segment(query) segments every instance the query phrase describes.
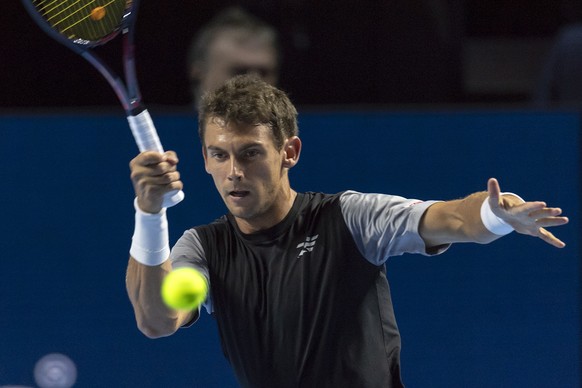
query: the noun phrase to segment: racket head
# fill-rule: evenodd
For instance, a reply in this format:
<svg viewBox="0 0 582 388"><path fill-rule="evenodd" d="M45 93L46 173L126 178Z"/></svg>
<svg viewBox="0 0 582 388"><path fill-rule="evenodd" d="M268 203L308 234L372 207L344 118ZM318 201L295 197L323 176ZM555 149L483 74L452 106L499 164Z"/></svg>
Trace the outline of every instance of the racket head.
<svg viewBox="0 0 582 388"><path fill-rule="evenodd" d="M118 35L120 31L130 27L135 20L138 0L21 0L27 11L42 29L56 40L78 52L106 43Z"/></svg>

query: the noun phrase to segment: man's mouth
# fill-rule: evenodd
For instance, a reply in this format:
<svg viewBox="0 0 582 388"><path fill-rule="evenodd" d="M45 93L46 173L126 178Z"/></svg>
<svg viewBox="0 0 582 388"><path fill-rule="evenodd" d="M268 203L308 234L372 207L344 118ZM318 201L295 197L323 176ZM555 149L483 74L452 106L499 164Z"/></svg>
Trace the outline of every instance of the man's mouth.
<svg viewBox="0 0 582 388"><path fill-rule="evenodd" d="M237 190L233 191L230 191L229 194L230 196L235 197L244 197L248 195L249 193L249 191Z"/></svg>

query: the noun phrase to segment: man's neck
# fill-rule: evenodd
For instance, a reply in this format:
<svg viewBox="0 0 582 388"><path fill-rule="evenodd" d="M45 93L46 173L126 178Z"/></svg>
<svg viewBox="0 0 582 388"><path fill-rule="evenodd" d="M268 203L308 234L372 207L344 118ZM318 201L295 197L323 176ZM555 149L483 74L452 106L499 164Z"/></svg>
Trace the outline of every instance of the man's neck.
<svg viewBox="0 0 582 388"><path fill-rule="evenodd" d="M258 219L244 219L236 217L234 218L240 231L245 234L250 234L271 228L281 222L289 213L297 197L297 192L289 188L288 192L284 194L283 199L278 201L279 206L275 206L269 210L269 215L257 218Z"/></svg>

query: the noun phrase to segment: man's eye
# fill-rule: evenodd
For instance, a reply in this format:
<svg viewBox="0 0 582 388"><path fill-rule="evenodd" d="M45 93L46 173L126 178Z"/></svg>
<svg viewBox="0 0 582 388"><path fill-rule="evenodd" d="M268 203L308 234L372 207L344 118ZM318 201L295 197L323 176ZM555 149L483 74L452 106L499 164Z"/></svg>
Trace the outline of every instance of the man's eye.
<svg viewBox="0 0 582 388"><path fill-rule="evenodd" d="M253 158L259 155L259 151L255 150L249 150L245 152L245 157L248 158Z"/></svg>
<svg viewBox="0 0 582 388"><path fill-rule="evenodd" d="M221 160L227 157L226 156L224 153L213 152L215 153L211 153L211 157L215 159Z"/></svg>

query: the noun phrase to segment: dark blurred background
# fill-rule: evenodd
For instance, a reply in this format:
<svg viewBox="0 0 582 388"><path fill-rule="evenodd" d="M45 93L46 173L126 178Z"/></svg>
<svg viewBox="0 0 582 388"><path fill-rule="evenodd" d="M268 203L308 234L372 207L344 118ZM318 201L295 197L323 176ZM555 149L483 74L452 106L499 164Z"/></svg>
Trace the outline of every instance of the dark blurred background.
<svg viewBox="0 0 582 388"><path fill-rule="evenodd" d="M582 20L582 2L571 0L364 0L354 1L308 0L189 1L169 2L144 0L141 5L137 33L138 49L137 56L138 72L145 103L173 107L188 106L190 99L186 73L186 52L190 39L201 26L225 6L238 4L275 26L282 36L283 65L281 75L281 85L298 105L361 104L399 105L404 104L528 103L539 79L543 63L560 28ZM7 0L1 13L0 108L93 106L116 105L116 97L98 73L81 59L49 38L31 21L18 0ZM119 62L119 45L112 43L98 50L109 61Z"/></svg>
<svg viewBox="0 0 582 388"><path fill-rule="evenodd" d="M390 280L403 341L403 374L409 387L489 387L580 388L581 371L580 278L581 106L572 111L534 110L532 99L561 29L582 20L582 0L358 0L182 1L142 0L137 35L138 73L145 103L150 107L165 147L179 152L187 197L177 210L171 210L171 241L175 241L186 228L214 219L225 211L203 166L192 115L186 67L186 49L197 30L225 6L238 4L275 26L282 36L283 63L281 85L301 107L301 132L306 145L295 177L298 190L334 192L348 188L370 192L392 192L413 198L452 198L482 189L487 177L496 176L507 190L563 207L572 222L555 233L569 244L563 251L515 234L487 247L459 243L439 259L408 255L390 261ZM127 164L137 151L115 94L97 71L81 58L47 37L31 20L18 0L4 0L0 20L0 177L4 221L0 229L0 386L34 386L33 367L42 356L58 351L70 356L78 368L78 387L236 387L232 374L222 354L214 321L205 313L196 327L166 339L149 341L137 330L123 281L133 224L133 194ZM119 40L98 49L108 62L119 63ZM582 80L576 69L566 81ZM363 105L382 108L371 112L358 109Z"/></svg>

